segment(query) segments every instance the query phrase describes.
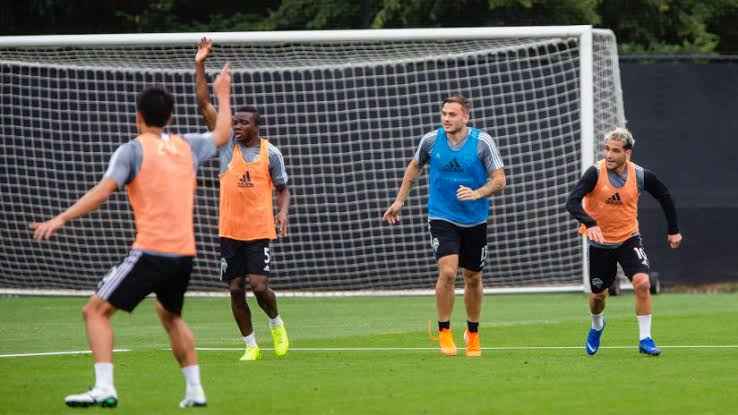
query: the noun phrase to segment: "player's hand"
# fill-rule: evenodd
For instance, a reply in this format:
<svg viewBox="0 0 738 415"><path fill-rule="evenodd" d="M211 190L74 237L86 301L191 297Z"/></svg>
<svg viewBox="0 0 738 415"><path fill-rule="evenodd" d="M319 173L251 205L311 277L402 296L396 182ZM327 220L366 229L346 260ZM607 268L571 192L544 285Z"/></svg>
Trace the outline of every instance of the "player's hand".
<svg viewBox="0 0 738 415"><path fill-rule="evenodd" d="M604 243L606 242L604 238L604 236L599 226L594 226L587 228L587 236L591 241L599 243Z"/></svg>
<svg viewBox="0 0 738 415"><path fill-rule="evenodd" d="M195 59L195 63L204 63L211 51L213 43L212 40L206 37L202 37L198 44L198 48Z"/></svg>
<svg viewBox="0 0 738 415"><path fill-rule="evenodd" d="M383 220L390 224L394 224L400 221L399 214L400 211L403 206L402 202L395 201L391 205L386 211L383 216Z"/></svg>
<svg viewBox="0 0 738 415"><path fill-rule="evenodd" d="M230 67L228 63L226 63L221 71L214 81L214 89L216 96L220 97L230 93L231 83Z"/></svg>
<svg viewBox="0 0 738 415"><path fill-rule="evenodd" d="M277 229L277 233L279 237L283 237L287 235L287 213L285 212L280 211L275 218L276 222Z"/></svg>
<svg viewBox="0 0 738 415"><path fill-rule="evenodd" d="M470 201L477 200L481 198L481 194L477 191L472 189L465 186L460 185L457 190L456 196L458 200L463 201Z"/></svg>
<svg viewBox="0 0 738 415"><path fill-rule="evenodd" d="M682 239L682 235L679 233L675 233L677 234L667 235L667 241L671 249L676 249L681 245Z"/></svg>
<svg viewBox="0 0 738 415"><path fill-rule="evenodd" d="M65 225L65 221L58 216L42 223L31 223L30 228L34 229L34 240L47 240L59 229Z"/></svg>

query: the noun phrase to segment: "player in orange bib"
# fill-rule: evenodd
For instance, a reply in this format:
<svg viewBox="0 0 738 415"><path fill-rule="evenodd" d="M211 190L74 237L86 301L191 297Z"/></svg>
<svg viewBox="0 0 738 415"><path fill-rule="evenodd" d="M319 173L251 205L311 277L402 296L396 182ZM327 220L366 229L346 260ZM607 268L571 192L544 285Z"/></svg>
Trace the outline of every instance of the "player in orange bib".
<svg viewBox="0 0 738 415"><path fill-rule="evenodd" d="M259 136L261 117L256 107L247 106L237 109L233 117L233 130L231 135L217 142L220 168L220 195L219 230L221 253L221 279L227 283L230 292L232 312L245 344L245 351L241 359L245 361L257 360L262 357L253 328L250 309L246 301L246 285L250 287L261 309L266 313L273 341L275 354L279 357L285 356L288 350L289 343L284 323L279 314L275 294L268 284L270 272L270 241L277 238L277 229L280 237L287 236L287 215L289 204L289 191L287 185L287 175L282 154L275 146ZM199 44L195 59L197 100L199 109L209 129L215 126L216 113L209 100L204 64L212 49L212 42L204 37ZM273 212L273 186L277 191L277 216Z"/></svg>
<svg viewBox="0 0 738 415"><path fill-rule="evenodd" d="M604 142L604 158L588 169L570 194L566 207L572 216L580 222L580 232L589 239L589 275L591 290L589 305L592 316L592 325L585 343L585 352L590 355L597 353L605 326L604 311L608 288L615 282L618 262L633 285L635 294L635 309L639 326L639 352L657 357L661 352L651 336L652 304L650 291L649 264L639 231L638 220L638 203L640 194L644 190L651 194L661 205L667 220L667 244L675 249L680 246L682 238L678 228L676 209L668 189L653 173L631 161L632 150L635 140L627 129L617 128L606 134Z"/></svg>
<svg viewBox="0 0 738 415"><path fill-rule="evenodd" d="M86 214L99 206L119 187L126 186L135 219L136 237L129 255L105 275L83 310L87 336L95 362L95 385L90 391L67 396L64 402L71 407L103 406L117 407L118 398L113 379L113 332L110 319L119 308L130 313L150 293L156 293L156 311L169 337L173 353L180 366L186 382L185 398L179 403L181 407L206 406L206 398L201 384L194 337L181 315L195 253L193 214L197 167L215 154L214 140L227 138L231 129L230 106L230 75L226 65L214 84L221 110L212 133L176 135L162 132L174 110L174 97L162 87L147 87L137 98L136 126L139 134L135 139L119 146L111 158L108 169L100 182L64 212L45 222L32 224L35 240L46 240L71 220Z"/></svg>

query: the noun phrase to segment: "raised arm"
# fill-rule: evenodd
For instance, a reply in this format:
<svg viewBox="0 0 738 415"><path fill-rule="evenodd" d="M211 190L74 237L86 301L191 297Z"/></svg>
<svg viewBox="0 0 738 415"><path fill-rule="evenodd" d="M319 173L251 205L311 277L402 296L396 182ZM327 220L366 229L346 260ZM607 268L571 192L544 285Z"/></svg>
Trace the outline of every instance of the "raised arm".
<svg viewBox="0 0 738 415"><path fill-rule="evenodd" d="M69 208L48 221L41 223L33 223L29 226L34 230L34 239L39 240L47 240L59 229L64 226L66 222L70 221L86 214L94 210L104 202L116 189L119 186L115 180L106 177L79 199Z"/></svg>
<svg viewBox="0 0 738 415"><path fill-rule="evenodd" d="M214 88L218 103L218 110L214 129L212 130L213 140L216 146L220 147L227 143L231 135L232 123L232 117L230 104L231 77L228 63L226 64L214 82Z"/></svg>
<svg viewBox="0 0 738 415"><path fill-rule="evenodd" d="M211 103L209 97L207 81L205 73L205 62L211 51L212 47L212 41L204 36L198 44L198 48L195 61L196 95L198 108L209 130L214 130L217 116L215 109Z"/></svg>

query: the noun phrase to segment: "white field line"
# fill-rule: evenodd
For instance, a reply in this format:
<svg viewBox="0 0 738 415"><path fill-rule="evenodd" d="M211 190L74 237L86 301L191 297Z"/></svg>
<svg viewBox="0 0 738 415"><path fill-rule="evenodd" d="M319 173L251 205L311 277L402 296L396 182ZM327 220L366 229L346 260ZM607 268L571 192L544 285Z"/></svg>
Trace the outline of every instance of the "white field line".
<svg viewBox="0 0 738 415"><path fill-rule="evenodd" d="M366 290L344 291L299 291L281 290L276 293L279 298L286 297L309 298L346 297L384 297L435 296L435 289L407 289L405 290ZM513 294L536 293L584 293L583 285L551 286L517 287L484 288L484 294ZM89 297L95 291L89 290L55 289L24 289L0 288L0 295L35 296L58 296ZM186 292L186 297L229 297L229 293L225 289L213 291L190 291ZM623 283L621 289L628 290L633 288L629 283ZM463 288L457 288L454 293L458 295L463 294ZM253 293L248 291L248 297L253 299ZM155 297L155 294L151 294L147 297Z"/></svg>
<svg viewBox="0 0 738 415"><path fill-rule="evenodd" d="M402 351L437 351L438 347L316 347L312 348L290 348L290 351L305 352L369 352ZM500 351L517 350L575 350L582 349L584 346L511 346L509 347L482 347L483 350L496 350ZM86 354L91 354L90 350L82 350L78 351L64 351L33 353L0 354L0 358L25 357L52 356ZM738 349L738 345L661 345L660 348L665 349ZM198 347L197 351L242 351L244 347ZM600 349L632 349L637 348L637 346L601 346ZM130 349L114 349L113 351L117 353L134 351ZM171 348L162 348L161 351L171 351ZM266 347L261 350L274 350Z"/></svg>
<svg viewBox="0 0 738 415"><path fill-rule="evenodd" d="M439 347L323 347L317 347L313 348L290 348L289 351L322 352L347 351L364 352L387 351L437 351ZM574 350L583 349L585 346L511 346L509 347L482 347L483 350L498 350L502 351L507 350ZM738 348L738 345L666 345L659 348L712 349L729 349ZM244 347L198 347L197 351L242 351ZM601 346L600 349L633 349L639 346ZM260 348L263 350L273 350L273 348ZM169 347L161 350L170 351Z"/></svg>
<svg viewBox="0 0 738 415"><path fill-rule="evenodd" d="M31 353L7 354L0 354L0 358L21 357L51 356L64 355L90 354L92 352L88 350L81 350L79 351L61 351L53 352ZM114 349L113 352L130 352L130 349Z"/></svg>

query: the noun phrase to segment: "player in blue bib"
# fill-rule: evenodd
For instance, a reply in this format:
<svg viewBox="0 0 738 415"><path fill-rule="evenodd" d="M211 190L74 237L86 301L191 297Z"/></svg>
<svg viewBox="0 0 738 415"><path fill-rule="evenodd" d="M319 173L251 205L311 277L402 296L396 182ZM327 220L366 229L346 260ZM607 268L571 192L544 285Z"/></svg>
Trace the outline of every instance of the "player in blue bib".
<svg viewBox="0 0 738 415"><path fill-rule="evenodd" d="M455 196L460 187L475 189L481 188L488 181L488 172L478 156L477 152L480 130L476 128L467 128L468 134L460 148L452 149L449 142L446 132L442 127L435 132L436 138L430 150L429 169L429 189L428 212L430 220L445 220L463 227L474 226L486 222L490 205L490 199L482 198L475 200L460 200Z"/></svg>
<svg viewBox="0 0 738 415"><path fill-rule="evenodd" d="M384 214L384 220L393 225L399 220L399 213L412 187L414 180L420 173L425 164L429 164L429 188L428 215L431 243L438 265L439 273L436 285L436 296L441 354L453 357L457 352L450 326L450 322L454 301L454 287L459 268L463 268L464 286L464 299L467 315L467 328L464 334L467 356L474 357L482 355L479 337L479 320L483 295L482 271L487 255L487 222L491 202L489 197L502 191L506 183L503 163L496 145L490 135L476 128L468 127L471 106L470 101L458 94L444 99L441 109L442 127L423 135L414 157L406 168L402 183L394 201Z"/></svg>

